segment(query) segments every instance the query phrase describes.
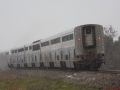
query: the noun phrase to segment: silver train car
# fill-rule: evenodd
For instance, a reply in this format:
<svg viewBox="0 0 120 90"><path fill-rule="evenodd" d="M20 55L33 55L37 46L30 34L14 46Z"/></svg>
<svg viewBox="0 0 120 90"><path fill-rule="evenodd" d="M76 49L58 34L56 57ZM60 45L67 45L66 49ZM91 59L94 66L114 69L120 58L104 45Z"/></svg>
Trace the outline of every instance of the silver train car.
<svg viewBox="0 0 120 90"><path fill-rule="evenodd" d="M103 32L103 28L101 25L95 24L85 24L87 25L82 25L58 34L47 38L36 41L28 45L24 45L24 46L20 48L16 48L11 50L11 57L9 61L8 59L8 67L11 68L36 68L34 67L43 68L72 68L80 70L81 69L93 69L98 70L96 69L100 68L101 64L104 63L104 40L103 36L104 36Z"/></svg>

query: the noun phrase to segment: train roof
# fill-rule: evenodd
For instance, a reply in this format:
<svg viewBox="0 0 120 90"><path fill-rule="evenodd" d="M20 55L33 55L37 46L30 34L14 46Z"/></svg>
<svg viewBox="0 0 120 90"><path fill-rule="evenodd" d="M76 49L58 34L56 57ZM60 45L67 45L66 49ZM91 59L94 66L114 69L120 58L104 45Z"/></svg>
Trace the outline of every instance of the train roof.
<svg viewBox="0 0 120 90"><path fill-rule="evenodd" d="M75 27L80 27L81 26L81 27L90 25L94 25L97 26L95 25L99 26L97 25L101 26L103 25L97 24L83 24L83 25L77 26Z"/></svg>
<svg viewBox="0 0 120 90"><path fill-rule="evenodd" d="M39 40L37 40L32 43L37 43L41 41Z"/></svg>
<svg viewBox="0 0 120 90"><path fill-rule="evenodd" d="M17 48L19 49L24 48L24 44L23 46Z"/></svg>
<svg viewBox="0 0 120 90"><path fill-rule="evenodd" d="M11 54L11 50L6 50L8 51L3 51L2 54L9 55Z"/></svg>
<svg viewBox="0 0 120 90"><path fill-rule="evenodd" d="M76 27L71 29L70 29L57 34L46 38L45 39L41 39L41 42L43 42L51 40L59 37L69 33L74 32L74 30ZM102 26L98 24L82 24L84 25L76 26L79 27L91 25L97 25Z"/></svg>
<svg viewBox="0 0 120 90"><path fill-rule="evenodd" d="M41 42L43 42L51 40L59 37L65 34L70 33L74 31L74 28L70 29L66 31L64 31L55 35L48 37L44 39L41 39Z"/></svg>
<svg viewBox="0 0 120 90"><path fill-rule="evenodd" d="M32 43L28 44L23 45L26 47L33 45L32 44Z"/></svg>

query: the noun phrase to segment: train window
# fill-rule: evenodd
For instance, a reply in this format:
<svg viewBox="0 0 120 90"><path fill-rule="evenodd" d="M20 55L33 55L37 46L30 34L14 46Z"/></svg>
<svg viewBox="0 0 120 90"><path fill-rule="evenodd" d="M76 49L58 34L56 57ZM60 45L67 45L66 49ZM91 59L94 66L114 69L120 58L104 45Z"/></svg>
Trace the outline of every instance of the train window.
<svg viewBox="0 0 120 90"><path fill-rule="evenodd" d="M25 51L29 50L28 49L28 47L25 47Z"/></svg>
<svg viewBox="0 0 120 90"><path fill-rule="evenodd" d="M37 60L37 56L35 56L35 63Z"/></svg>
<svg viewBox="0 0 120 90"><path fill-rule="evenodd" d="M33 56L31 54L31 59L33 62Z"/></svg>
<svg viewBox="0 0 120 90"><path fill-rule="evenodd" d="M51 46L53 44L53 40L51 40Z"/></svg>
<svg viewBox="0 0 120 90"><path fill-rule="evenodd" d="M51 40L51 45L54 44L54 40Z"/></svg>
<svg viewBox="0 0 120 90"><path fill-rule="evenodd" d="M70 35L64 36L62 38L62 42L68 41L73 39L73 34L68 34Z"/></svg>
<svg viewBox="0 0 120 90"><path fill-rule="evenodd" d="M62 38L62 42L68 41L67 40L67 36L63 36Z"/></svg>
<svg viewBox="0 0 120 90"><path fill-rule="evenodd" d="M16 53L17 53L17 50L13 51Z"/></svg>
<svg viewBox="0 0 120 90"><path fill-rule="evenodd" d="M55 38L53 41L53 44L57 43L56 42Z"/></svg>
<svg viewBox="0 0 120 90"><path fill-rule="evenodd" d="M59 55L57 55L57 60L59 60Z"/></svg>
<svg viewBox="0 0 120 90"><path fill-rule="evenodd" d="M40 58L39 58L41 62L42 60L42 55L40 53Z"/></svg>
<svg viewBox="0 0 120 90"><path fill-rule="evenodd" d="M43 44L42 42L44 48L45 44L43 41Z"/></svg>
<svg viewBox="0 0 120 90"><path fill-rule="evenodd" d="M46 46L46 42L44 42L44 46Z"/></svg>
<svg viewBox="0 0 120 90"><path fill-rule="evenodd" d="M68 35L70 36L70 40L74 39L73 38L73 34Z"/></svg>
<svg viewBox="0 0 120 90"><path fill-rule="evenodd" d="M18 52L23 52L24 50L24 48L20 48L19 50L18 48Z"/></svg>
<svg viewBox="0 0 120 90"><path fill-rule="evenodd" d="M17 57L16 62L17 64L19 61Z"/></svg>
<svg viewBox="0 0 120 90"><path fill-rule="evenodd" d="M10 52L6 52L6 55L10 54L8 53Z"/></svg>
<svg viewBox="0 0 120 90"><path fill-rule="evenodd" d="M14 50L11 52L14 53Z"/></svg>
<svg viewBox="0 0 120 90"><path fill-rule="evenodd" d="M22 50L18 49L18 53L19 52Z"/></svg>
<svg viewBox="0 0 120 90"><path fill-rule="evenodd" d="M56 51L55 53L55 61L56 59Z"/></svg>
<svg viewBox="0 0 120 90"><path fill-rule="evenodd" d="M35 45L33 45L33 51L35 51Z"/></svg>
<svg viewBox="0 0 120 90"><path fill-rule="evenodd" d="M45 42L45 46L47 46L47 42Z"/></svg>
<svg viewBox="0 0 120 90"><path fill-rule="evenodd" d="M64 37L62 37L62 42L64 42Z"/></svg>
<svg viewBox="0 0 120 90"><path fill-rule="evenodd" d="M43 47L43 43L41 43L41 47Z"/></svg>
<svg viewBox="0 0 120 90"><path fill-rule="evenodd" d="M46 43L44 41L44 46L46 46Z"/></svg>
<svg viewBox="0 0 120 90"><path fill-rule="evenodd" d="M33 49L31 48L33 47L29 46L29 50Z"/></svg>
<svg viewBox="0 0 120 90"><path fill-rule="evenodd" d="M68 55L65 55L65 59L68 60Z"/></svg>
<svg viewBox="0 0 120 90"><path fill-rule="evenodd" d="M47 41L46 44L47 47L49 45L49 41Z"/></svg>
<svg viewBox="0 0 120 90"><path fill-rule="evenodd" d="M34 45L33 46L33 51L40 50L40 45L38 44Z"/></svg>
<svg viewBox="0 0 120 90"><path fill-rule="evenodd" d="M40 54L40 55L40 59L42 62L43 58L42 54Z"/></svg>
<svg viewBox="0 0 120 90"><path fill-rule="evenodd" d="M40 45L38 43L37 48L39 51L40 49Z"/></svg>
<svg viewBox="0 0 120 90"><path fill-rule="evenodd" d="M70 59L70 50L69 52L69 61Z"/></svg>
<svg viewBox="0 0 120 90"><path fill-rule="evenodd" d="M86 34L91 34L91 28L86 28Z"/></svg>
<svg viewBox="0 0 120 90"><path fill-rule="evenodd" d="M29 62L30 60L30 55L29 57Z"/></svg>
<svg viewBox="0 0 120 90"><path fill-rule="evenodd" d="M44 43L42 43L42 47L44 47Z"/></svg>
<svg viewBox="0 0 120 90"><path fill-rule="evenodd" d="M41 43L41 47L43 47L43 43Z"/></svg>
<svg viewBox="0 0 120 90"><path fill-rule="evenodd" d="M53 44L57 43L56 42L55 38L53 41Z"/></svg>
<svg viewBox="0 0 120 90"><path fill-rule="evenodd" d="M65 41L68 41L68 39L66 35L64 38Z"/></svg>
<svg viewBox="0 0 120 90"><path fill-rule="evenodd" d="M41 60L41 56L39 54L39 62Z"/></svg>
<svg viewBox="0 0 120 90"><path fill-rule="evenodd" d="M50 60L51 62L51 53L49 53Z"/></svg>
<svg viewBox="0 0 120 90"><path fill-rule="evenodd" d="M74 60L75 58L75 48L74 50Z"/></svg>
<svg viewBox="0 0 120 90"><path fill-rule="evenodd" d="M61 50L61 61L63 59L63 55Z"/></svg>
<svg viewBox="0 0 120 90"><path fill-rule="evenodd" d="M43 61L44 60L46 60L46 57L44 53Z"/></svg>
<svg viewBox="0 0 120 90"><path fill-rule="evenodd" d="M60 38L61 37L57 38L57 43L60 43Z"/></svg>
<svg viewBox="0 0 120 90"><path fill-rule="evenodd" d="M70 40L70 35L67 35L67 41Z"/></svg>
<svg viewBox="0 0 120 90"><path fill-rule="evenodd" d="M49 45L49 41L48 41L41 43L41 47L48 46Z"/></svg>
<svg viewBox="0 0 120 90"><path fill-rule="evenodd" d="M53 44L60 43L60 37L56 38L52 40L51 41L51 46Z"/></svg>
<svg viewBox="0 0 120 90"><path fill-rule="evenodd" d="M47 41L47 45L49 45L49 41Z"/></svg>

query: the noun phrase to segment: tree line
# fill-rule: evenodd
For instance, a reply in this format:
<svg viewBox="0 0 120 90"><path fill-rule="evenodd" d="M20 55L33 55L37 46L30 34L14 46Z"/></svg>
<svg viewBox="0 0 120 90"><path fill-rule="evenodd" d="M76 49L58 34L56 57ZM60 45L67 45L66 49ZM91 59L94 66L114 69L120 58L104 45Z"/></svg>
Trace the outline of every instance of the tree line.
<svg viewBox="0 0 120 90"><path fill-rule="evenodd" d="M109 27L105 27L103 28L104 32L104 38L105 52L105 66L104 64L102 68L107 69L120 70L120 37L119 35L118 40L114 40L114 38L118 36L117 31L110 25Z"/></svg>

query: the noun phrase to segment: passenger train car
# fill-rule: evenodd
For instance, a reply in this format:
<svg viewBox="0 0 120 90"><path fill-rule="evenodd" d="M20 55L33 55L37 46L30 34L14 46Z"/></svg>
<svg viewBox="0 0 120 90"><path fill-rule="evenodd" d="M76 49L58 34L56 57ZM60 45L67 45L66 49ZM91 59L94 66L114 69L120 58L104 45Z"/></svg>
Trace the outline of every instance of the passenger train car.
<svg viewBox="0 0 120 90"><path fill-rule="evenodd" d="M104 63L104 45L103 32L103 28L101 25L93 24L88 24L84 25L78 26L72 29L47 38L35 41L32 43L28 45L23 45L22 47L18 48L11 49L10 61L9 59L8 62L8 67L11 68L36 68L34 67L43 68L74 68L79 70L80 69L93 69L98 70L96 69L100 68L101 64Z"/></svg>

